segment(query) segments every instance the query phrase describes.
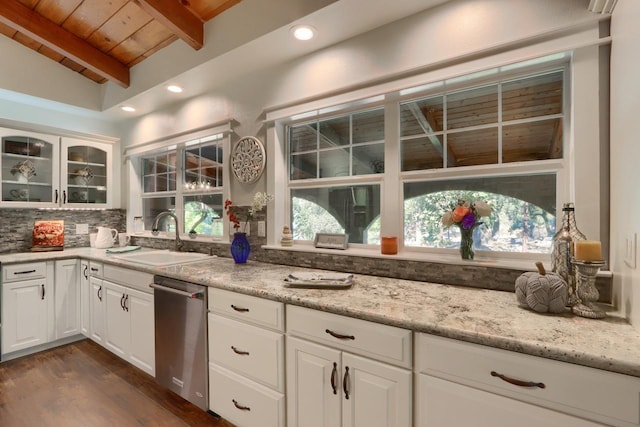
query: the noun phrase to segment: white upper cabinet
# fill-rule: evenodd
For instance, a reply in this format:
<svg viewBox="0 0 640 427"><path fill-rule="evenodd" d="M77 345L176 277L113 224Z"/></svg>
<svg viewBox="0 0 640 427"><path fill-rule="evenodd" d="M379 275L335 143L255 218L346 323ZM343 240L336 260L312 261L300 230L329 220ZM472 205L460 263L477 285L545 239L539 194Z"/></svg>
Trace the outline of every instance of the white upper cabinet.
<svg viewBox="0 0 640 427"><path fill-rule="evenodd" d="M114 189L118 188L120 181L114 158L114 144L82 140L10 129L0 128L1 148L0 162L2 169L1 206L30 207L92 207L109 208L114 207Z"/></svg>
<svg viewBox="0 0 640 427"><path fill-rule="evenodd" d="M104 144L67 138L62 138L61 164L60 169L61 173L62 203L68 205L110 207L113 196L113 146L109 144Z"/></svg>
<svg viewBox="0 0 640 427"><path fill-rule="evenodd" d="M41 206L50 206L57 203L56 198L59 194L59 169L58 165L59 153L59 138L54 136L8 129L0 128L1 146L1 155L0 160L2 171L1 192L3 205L21 205L25 204Z"/></svg>

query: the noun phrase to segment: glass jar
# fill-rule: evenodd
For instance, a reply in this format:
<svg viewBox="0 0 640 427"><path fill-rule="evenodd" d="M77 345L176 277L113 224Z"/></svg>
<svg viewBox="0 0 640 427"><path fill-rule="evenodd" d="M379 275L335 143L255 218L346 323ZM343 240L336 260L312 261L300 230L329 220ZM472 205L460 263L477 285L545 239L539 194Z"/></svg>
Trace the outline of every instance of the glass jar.
<svg viewBox="0 0 640 427"><path fill-rule="evenodd" d="M144 230L144 222L142 216L137 216L133 218L133 233L138 235L143 234Z"/></svg>

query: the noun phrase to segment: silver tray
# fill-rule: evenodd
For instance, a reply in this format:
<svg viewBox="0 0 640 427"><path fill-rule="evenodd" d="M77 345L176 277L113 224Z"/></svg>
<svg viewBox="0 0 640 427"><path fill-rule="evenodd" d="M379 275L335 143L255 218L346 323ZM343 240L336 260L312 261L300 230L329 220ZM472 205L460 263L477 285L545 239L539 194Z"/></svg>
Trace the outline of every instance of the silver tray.
<svg viewBox="0 0 640 427"><path fill-rule="evenodd" d="M351 287L354 282L354 277L352 274L340 273L320 273L296 272L290 274L284 278L284 287L317 289L345 289Z"/></svg>

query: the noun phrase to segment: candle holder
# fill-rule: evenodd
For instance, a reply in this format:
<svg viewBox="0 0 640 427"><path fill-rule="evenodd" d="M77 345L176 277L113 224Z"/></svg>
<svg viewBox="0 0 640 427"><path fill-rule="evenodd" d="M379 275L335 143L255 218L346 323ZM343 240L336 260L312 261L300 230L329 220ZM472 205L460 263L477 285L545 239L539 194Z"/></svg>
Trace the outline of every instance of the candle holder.
<svg viewBox="0 0 640 427"><path fill-rule="evenodd" d="M576 269L576 289L577 303L572 306L572 312L577 315L583 317L597 319L605 318L606 313L595 304L599 297L599 293L595 285L596 275L600 268L605 265L605 261L587 261L572 259L571 261Z"/></svg>

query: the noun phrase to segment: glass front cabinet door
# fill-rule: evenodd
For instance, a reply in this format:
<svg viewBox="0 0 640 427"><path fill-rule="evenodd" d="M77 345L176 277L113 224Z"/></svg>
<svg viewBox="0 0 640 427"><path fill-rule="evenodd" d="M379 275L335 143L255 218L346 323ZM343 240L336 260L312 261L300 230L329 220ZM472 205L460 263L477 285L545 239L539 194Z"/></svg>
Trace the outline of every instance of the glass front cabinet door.
<svg viewBox="0 0 640 427"><path fill-rule="evenodd" d="M1 148L0 162L2 170L2 179L0 185L1 200L0 204L5 207L112 207L114 176L120 172L114 170L113 157L114 145L110 144L8 129L0 128Z"/></svg>
<svg viewBox="0 0 640 427"><path fill-rule="evenodd" d="M58 162L59 154L59 138L54 136L0 128L1 146L1 152L0 163L2 168L1 197L2 204L19 205L25 204L43 206L50 206L59 202L60 194L58 190L59 174Z"/></svg>
<svg viewBox="0 0 640 427"><path fill-rule="evenodd" d="M108 144L103 144L63 138L62 142L61 171L63 195L63 203L69 205L78 205L90 207L105 206L110 205L112 188L111 183L112 146Z"/></svg>

